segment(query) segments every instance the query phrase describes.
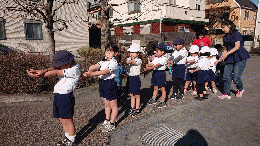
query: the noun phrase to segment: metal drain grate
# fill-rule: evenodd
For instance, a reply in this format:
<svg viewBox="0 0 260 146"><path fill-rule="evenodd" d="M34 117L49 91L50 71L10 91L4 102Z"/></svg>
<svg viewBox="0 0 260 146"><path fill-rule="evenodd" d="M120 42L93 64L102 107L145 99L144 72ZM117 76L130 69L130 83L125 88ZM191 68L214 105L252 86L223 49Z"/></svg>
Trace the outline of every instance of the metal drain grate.
<svg viewBox="0 0 260 146"><path fill-rule="evenodd" d="M179 139L184 136L183 134L178 131L168 127L164 125L151 131L147 133L140 137L141 141L146 144L154 146L165 146L174 145L178 140Z"/></svg>

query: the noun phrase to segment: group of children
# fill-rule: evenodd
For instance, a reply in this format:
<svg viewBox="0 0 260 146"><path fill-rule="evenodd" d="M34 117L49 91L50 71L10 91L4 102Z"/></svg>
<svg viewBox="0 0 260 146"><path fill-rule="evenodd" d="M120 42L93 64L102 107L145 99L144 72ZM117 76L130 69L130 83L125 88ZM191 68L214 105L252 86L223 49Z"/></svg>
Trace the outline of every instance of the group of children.
<svg viewBox="0 0 260 146"><path fill-rule="evenodd" d="M120 61L119 48L116 46L107 45L105 51L105 59L93 65L91 65L85 73L81 74L78 64L75 63L73 55L69 51L61 50L56 53L53 58L53 67L45 70L27 70L28 75L32 77L40 77L59 76L59 80L54 89L53 114L54 118L59 118L65 133L65 137L56 145L73 145L75 141L75 127L73 121L75 98L73 92L81 75L85 77L99 77L99 89L100 97L102 97L105 107L105 112L106 118L101 125L102 132L108 132L115 129L115 120L118 114L118 108L117 101L122 85L122 75L124 72L124 68ZM198 46L194 45L190 47L190 55L188 58L188 52L184 46L185 40L180 37L173 41L176 50L172 54L172 58L168 58L165 56L167 49L164 43L160 43L156 45L155 58L145 65L144 71L153 70L151 81L151 83L154 87L153 96L148 102L148 104L156 104L156 97L160 88L162 95L161 101L158 105L158 108L162 108L166 106L165 100L166 96L165 84L166 82L166 72L167 66L172 66L173 93L172 98L182 99L187 92L187 88L192 81L194 88L193 94L197 94L198 91L199 98L208 98L205 87L205 82L210 81L213 88L213 92L218 92L215 88L214 79L216 68L213 62L216 61L216 50L205 47L199 48ZM137 44L132 44L128 50L130 57L122 64L126 64L127 82L128 91L131 97L131 107L128 112L132 116L136 116L140 111L140 100L141 84L140 75L143 62L140 56L141 50L140 46ZM187 73L186 72L186 66L188 66Z"/></svg>

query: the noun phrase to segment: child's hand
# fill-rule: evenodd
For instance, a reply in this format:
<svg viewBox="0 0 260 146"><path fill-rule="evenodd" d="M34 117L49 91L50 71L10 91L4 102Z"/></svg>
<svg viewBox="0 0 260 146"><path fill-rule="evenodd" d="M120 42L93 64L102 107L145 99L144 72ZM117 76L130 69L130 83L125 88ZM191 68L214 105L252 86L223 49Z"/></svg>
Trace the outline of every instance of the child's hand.
<svg viewBox="0 0 260 146"><path fill-rule="evenodd" d="M126 64L131 64L132 62L132 60L128 60L127 59Z"/></svg>
<svg viewBox="0 0 260 146"><path fill-rule="evenodd" d="M147 71L150 70L149 67L147 67L143 69L145 70L143 71Z"/></svg>
<svg viewBox="0 0 260 146"><path fill-rule="evenodd" d="M217 60L214 64L215 65L217 65L220 61L221 60Z"/></svg>
<svg viewBox="0 0 260 146"><path fill-rule="evenodd" d="M173 63L173 61L171 61L167 60L167 64L169 65Z"/></svg>
<svg viewBox="0 0 260 146"><path fill-rule="evenodd" d="M31 70L27 70L27 74L32 77L40 77L39 72L38 74L37 70L29 69Z"/></svg>
<svg viewBox="0 0 260 146"><path fill-rule="evenodd" d="M194 70L189 70L190 73L194 73Z"/></svg>
<svg viewBox="0 0 260 146"><path fill-rule="evenodd" d="M83 72L83 76L87 77L91 77L92 76L92 72L88 71L84 73Z"/></svg>

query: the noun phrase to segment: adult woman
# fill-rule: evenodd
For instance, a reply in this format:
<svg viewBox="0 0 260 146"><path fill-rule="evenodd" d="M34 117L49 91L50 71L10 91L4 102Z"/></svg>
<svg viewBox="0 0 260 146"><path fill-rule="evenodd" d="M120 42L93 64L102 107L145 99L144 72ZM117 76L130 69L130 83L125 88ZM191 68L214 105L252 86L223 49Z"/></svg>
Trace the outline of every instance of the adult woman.
<svg viewBox="0 0 260 146"><path fill-rule="evenodd" d="M231 99L231 92L230 94L231 86L231 79L233 79L234 83L235 83L238 90L236 92L236 97L242 97L243 91L244 93L243 84L241 78L243 71L246 66L246 62L250 57L249 53L247 51L243 46L243 42L241 34L236 30L236 26L233 22L228 20L223 22L222 23L221 28L222 26L222 31L226 34L223 39L224 45L226 49L223 53L218 62L220 61L224 61L225 63L223 78L224 84L224 93L220 96L218 96L218 98L225 99Z"/></svg>

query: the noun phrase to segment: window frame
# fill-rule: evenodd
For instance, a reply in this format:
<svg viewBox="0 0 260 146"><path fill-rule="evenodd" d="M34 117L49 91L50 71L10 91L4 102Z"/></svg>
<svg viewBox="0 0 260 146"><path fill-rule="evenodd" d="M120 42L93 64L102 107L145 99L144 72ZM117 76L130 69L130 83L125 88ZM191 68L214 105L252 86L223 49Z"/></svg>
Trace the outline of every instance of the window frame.
<svg viewBox="0 0 260 146"><path fill-rule="evenodd" d="M6 40L7 39L6 34L5 23L5 19L1 17L0 18L0 25L2 25L2 30L0 32L2 32L2 36L4 37L0 37L0 40Z"/></svg>
<svg viewBox="0 0 260 146"><path fill-rule="evenodd" d="M136 13L141 12L141 4L140 0L129 0L127 4L128 10L128 14L132 14ZM129 10L130 4L133 4L134 6L134 10L132 11ZM137 8L139 9L136 9Z"/></svg>
<svg viewBox="0 0 260 146"><path fill-rule="evenodd" d="M178 32L186 32L190 32L190 28L192 27L181 26L178 26ZM183 31L180 31L180 28L183 28ZM188 28L188 31L187 30Z"/></svg>
<svg viewBox="0 0 260 146"><path fill-rule="evenodd" d="M245 10L245 15L244 20L249 20L249 18L250 12L247 10Z"/></svg>
<svg viewBox="0 0 260 146"><path fill-rule="evenodd" d="M199 4L196 4L195 7L195 9L200 11L201 9L199 8L201 8Z"/></svg>
<svg viewBox="0 0 260 146"><path fill-rule="evenodd" d="M40 20L26 19L24 21L24 25L25 39L28 40L43 40L42 24L42 21ZM29 38L27 34L27 26L28 28L27 24L40 24L40 36L38 37Z"/></svg>

